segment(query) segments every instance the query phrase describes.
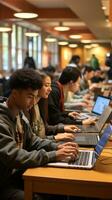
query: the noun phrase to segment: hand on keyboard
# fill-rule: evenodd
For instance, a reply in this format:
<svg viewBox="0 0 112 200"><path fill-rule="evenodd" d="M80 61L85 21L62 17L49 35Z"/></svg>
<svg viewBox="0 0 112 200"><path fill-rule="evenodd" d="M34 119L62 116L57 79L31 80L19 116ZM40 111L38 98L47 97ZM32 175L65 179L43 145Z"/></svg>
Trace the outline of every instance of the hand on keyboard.
<svg viewBox="0 0 112 200"><path fill-rule="evenodd" d="M89 118L82 121L83 125L86 125L95 124L96 120L96 117L89 117Z"/></svg>
<svg viewBox="0 0 112 200"><path fill-rule="evenodd" d="M85 114L81 113L80 114L77 118L78 119L83 120L89 118L89 116Z"/></svg>
<svg viewBox="0 0 112 200"><path fill-rule="evenodd" d="M74 163L75 161L79 159L79 155L77 153L77 157L76 155L75 159L71 159L71 157L68 162L70 164Z"/></svg>

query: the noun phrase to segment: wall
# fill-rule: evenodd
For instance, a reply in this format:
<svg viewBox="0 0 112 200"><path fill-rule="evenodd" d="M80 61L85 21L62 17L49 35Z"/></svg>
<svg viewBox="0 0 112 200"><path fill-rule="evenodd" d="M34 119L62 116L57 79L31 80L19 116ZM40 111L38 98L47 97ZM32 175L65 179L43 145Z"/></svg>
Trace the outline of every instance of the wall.
<svg viewBox="0 0 112 200"><path fill-rule="evenodd" d="M81 58L81 64L85 64L89 62L90 59L92 54L95 54L98 59L99 59L100 65L101 66L105 66L105 58L107 53L111 51L111 47L110 44L103 44L103 45L101 44L96 47L92 47L88 49L87 49L82 46L77 48L73 48L73 49L66 46L61 47L60 50L60 65L62 69L68 64L70 59L72 55L76 54L80 56Z"/></svg>

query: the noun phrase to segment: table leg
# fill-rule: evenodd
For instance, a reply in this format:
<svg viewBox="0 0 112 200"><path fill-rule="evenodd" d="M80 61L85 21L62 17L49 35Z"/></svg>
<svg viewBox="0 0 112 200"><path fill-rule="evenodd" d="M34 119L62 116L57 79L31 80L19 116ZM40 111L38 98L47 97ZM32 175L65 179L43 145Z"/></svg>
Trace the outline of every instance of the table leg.
<svg viewBox="0 0 112 200"><path fill-rule="evenodd" d="M24 200L32 200L33 193L32 190L32 185L31 181L25 180L24 181Z"/></svg>

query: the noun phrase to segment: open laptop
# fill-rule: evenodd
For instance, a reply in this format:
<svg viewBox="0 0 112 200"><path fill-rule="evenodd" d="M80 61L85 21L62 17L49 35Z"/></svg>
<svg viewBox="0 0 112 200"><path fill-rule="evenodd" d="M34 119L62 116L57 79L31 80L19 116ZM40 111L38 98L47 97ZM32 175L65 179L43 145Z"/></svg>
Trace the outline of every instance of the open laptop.
<svg viewBox="0 0 112 200"><path fill-rule="evenodd" d="M80 133L97 133L101 132L101 131L103 128L105 124L110 117L112 112L112 108L109 106L107 106L100 117L99 118L96 122L95 125L79 125L77 126L81 129L77 131Z"/></svg>
<svg viewBox="0 0 112 200"><path fill-rule="evenodd" d="M99 95L103 95L103 92L101 87L98 87L94 88L94 102L96 100Z"/></svg>
<svg viewBox="0 0 112 200"><path fill-rule="evenodd" d="M97 96L97 98L95 102L91 111L91 113L83 113L82 111L80 119L85 119L91 116L99 116L103 113L104 109L108 106L111 100L111 99L105 96Z"/></svg>
<svg viewBox="0 0 112 200"><path fill-rule="evenodd" d="M78 144L79 146L86 147L92 147L96 146L96 145L100 139L100 135L103 133L98 134L100 133L93 133L95 134L91 133L78 133L80 134L76 134L75 137L74 142Z"/></svg>
<svg viewBox="0 0 112 200"><path fill-rule="evenodd" d="M48 163L47 166L55 167L59 167L74 168L89 169L93 168L97 160L105 146L109 138L112 133L112 125L109 125L104 131L104 132L101 137L101 138L97 144L94 150L79 150L78 160L77 158L76 161L69 163L71 162L56 162Z"/></svg>

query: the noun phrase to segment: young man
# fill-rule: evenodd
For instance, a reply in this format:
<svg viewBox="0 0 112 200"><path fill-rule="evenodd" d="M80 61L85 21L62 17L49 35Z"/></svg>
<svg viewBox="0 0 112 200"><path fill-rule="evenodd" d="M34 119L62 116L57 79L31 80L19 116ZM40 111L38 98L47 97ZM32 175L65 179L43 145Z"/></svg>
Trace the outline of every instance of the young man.
<svg viewBox="0 0 112 200"><path fill-rule="evenodd" d="M36 102L38 94L38 89L42 87L42 81L38 73L32 69L19 69L13 73L11 77L9 82L11 91L8 99L4 101L2 98L2 103L0 103L0 198L3 200L24 200L24 194L22 185L22 181L21 177L23 172L28 168L32 167L36 167L44 165L52 161L60 161L67 158L67 157L71 157L71 159L75 159L78 151L77 149L77 145L71 142L59 145L49 140L45 139L41 139L34 134L33 134L30 126L28 121L24 115L23 116L22 110L26 109L29 110ZM19 126L18 119L21 121L22 126Z"/></svg>
<svg viewBox="0 0 112 200"><path fill-rule="evenodd" d="M75 94L79 89L80 83L81 73L77 67L66 67L62 72L60 77L58 81L56 81L52 82L52 90L48 98L48 123L54 125L59 123L68 124L76 124L74 125L81 124L89 124L93 123L94 119L90 118L83 120L78 119L79 115L77 112L69 112L65 111L64 106L64 102L66 102L66 99L68 95L68 92L71 92Z"/></svg>

